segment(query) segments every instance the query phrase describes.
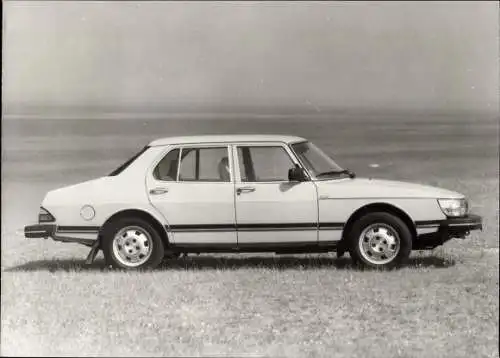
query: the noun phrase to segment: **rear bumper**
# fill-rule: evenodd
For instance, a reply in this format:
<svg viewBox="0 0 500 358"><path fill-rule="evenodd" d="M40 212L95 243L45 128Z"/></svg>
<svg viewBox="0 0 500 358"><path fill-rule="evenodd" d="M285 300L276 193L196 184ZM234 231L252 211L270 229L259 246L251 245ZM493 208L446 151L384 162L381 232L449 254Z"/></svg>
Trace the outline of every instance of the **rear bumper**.
<svg viewBox="0 0 500 358"><path fill-rule="evenodd" d="M92 246L95 241L99 238L99 227L68 227L58 226L55 224L35 224L33 225L24 226L24 236L27 238L51 238L55 241L78 243L88 246Z"/></svg>
<svg viewBox="0 0 500 358"><path fill-rule="evenodd" d="M434 228L433 232L426 233L417 235L417 239L413 243L413 249L417 250L432 249L443 244L451 239L456 238L464 239L473 230L483 230L482 218L477 215L471 214L465 217L451 218L444 220L417 224L417 231L428 228Z"/></svg>
<svg viewBox="0 0 500 358"><path fill-rule="evenodd" d="M24 234L26 238L46 238L54 236L56 229L56 225L52 224L34 224L36 225L32 225L26 226L24 228Z"/></svg>

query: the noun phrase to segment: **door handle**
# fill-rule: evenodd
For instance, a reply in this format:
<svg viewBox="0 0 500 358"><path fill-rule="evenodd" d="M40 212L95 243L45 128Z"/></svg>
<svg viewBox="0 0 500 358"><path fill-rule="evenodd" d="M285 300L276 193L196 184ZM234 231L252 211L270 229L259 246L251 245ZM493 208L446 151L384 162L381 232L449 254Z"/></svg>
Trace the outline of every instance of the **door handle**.
<svg viewBox="0 0 500 358"><path fill-rule="evenodd" d="M236 192L238 196L239 195L242 193L246 193L253 192L255 191L255 188L253 187L240 187L242 188L237 188Z"/></svg>
<svg viewBox="0 0 500 358"><path fill-rule="evenodd" d="M168 189L166 188L155 188L153 189L152 189L148 192L152 195L159 195L164 194L168 192Z"/></svg>

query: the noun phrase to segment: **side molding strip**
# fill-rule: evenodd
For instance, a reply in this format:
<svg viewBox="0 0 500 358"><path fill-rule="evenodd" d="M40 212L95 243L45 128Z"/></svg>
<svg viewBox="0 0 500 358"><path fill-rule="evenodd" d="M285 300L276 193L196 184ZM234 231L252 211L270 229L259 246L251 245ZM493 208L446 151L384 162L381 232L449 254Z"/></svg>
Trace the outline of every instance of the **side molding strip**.
<svg viewBox="0 0 500 358"><path fill-rule="evenodd" d="M56 230L58 232L62 232L66 233L73 232L71 233L77 232L84 233L82 232L91 233L95 233L99 232L100 228L99 226L58 226Z"/></svg>
<svg viewBox="0 0 500 358"><path fill-rule="evenodd" d="M264 224L218 224L176 225L165 226L168 231L181 233L182 232L231 232L235 231L248 232L259 232L266 231L264 232L277 231L298 231L323 230L342 230L345 224L341 223L319 223L319 225L316 223L268 223Z"/></svg>

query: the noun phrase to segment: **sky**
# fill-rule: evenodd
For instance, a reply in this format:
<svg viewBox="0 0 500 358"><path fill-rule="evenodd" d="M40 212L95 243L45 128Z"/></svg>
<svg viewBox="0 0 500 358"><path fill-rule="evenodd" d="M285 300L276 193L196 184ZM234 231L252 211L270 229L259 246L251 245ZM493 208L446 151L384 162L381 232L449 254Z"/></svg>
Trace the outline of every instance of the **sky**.
<svg viewBox="0 0 500 358"><path fill-rule="evenodd" d="M342 2L181 2L3 1L3 101L7 105L36 103L50 105L168 105L197 103L231 105L287 105L321 107L360 107L450 109L497 109L499 98L499 14L497 1L475 2Z"/></svg>

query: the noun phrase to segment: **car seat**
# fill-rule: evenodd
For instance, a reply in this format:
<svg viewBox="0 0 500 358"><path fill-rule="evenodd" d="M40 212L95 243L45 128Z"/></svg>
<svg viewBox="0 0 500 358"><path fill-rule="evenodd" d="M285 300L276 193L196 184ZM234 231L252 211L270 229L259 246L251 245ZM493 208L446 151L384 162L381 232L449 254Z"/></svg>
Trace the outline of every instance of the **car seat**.
<svg viewBox="0 0 500 358"><path fill-rule="evenodd" d="M223 157L220 161L218 165L218 171L221 181L226 181L224 182L230 181L230 174L229 170L228 157Z"/></svg>

